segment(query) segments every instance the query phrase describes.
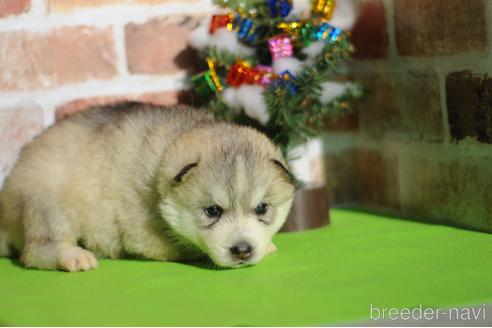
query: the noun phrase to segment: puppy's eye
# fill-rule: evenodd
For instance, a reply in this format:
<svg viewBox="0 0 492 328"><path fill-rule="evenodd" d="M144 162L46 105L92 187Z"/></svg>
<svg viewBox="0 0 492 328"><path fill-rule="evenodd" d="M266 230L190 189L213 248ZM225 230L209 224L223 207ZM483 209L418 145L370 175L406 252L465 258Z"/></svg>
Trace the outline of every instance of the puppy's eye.
<svg viewBox="0 0 492 328"><path fill-rule="evenodd" d="M219 218L221 215L223 211L221 207L217 205L213 205L204 209L205 212L208 217L213 218Z"/></svg>
<svg viewBox="0 0 492 328"><path fill-rule="evenodd" d="M267 213L268 208L268 204L264 203L260 203L255 209L256 214L259 215L263 215Z"/></svg>

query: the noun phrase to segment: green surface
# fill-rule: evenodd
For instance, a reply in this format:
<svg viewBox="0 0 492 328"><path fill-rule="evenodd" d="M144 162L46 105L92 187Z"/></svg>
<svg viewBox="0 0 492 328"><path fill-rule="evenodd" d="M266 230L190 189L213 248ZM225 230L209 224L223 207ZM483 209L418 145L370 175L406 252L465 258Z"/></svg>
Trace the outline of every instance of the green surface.
<svg viewBox="0 0 492 328"><path fill-rule="evenodd" d="M71 273L27 270L8 259L0 259L0 324L17 325L298 325L313 325L369 320L369 305L393 307L431 306L435 307L477 304L492 301L492 235L446 227L405 221L338 209L332 211L332 225L326 228L304 232L278 235L275 241L280 251L253 267L231 270L214 270L185 264L130 260L101 260L99 269L85 273Z"/></svg>

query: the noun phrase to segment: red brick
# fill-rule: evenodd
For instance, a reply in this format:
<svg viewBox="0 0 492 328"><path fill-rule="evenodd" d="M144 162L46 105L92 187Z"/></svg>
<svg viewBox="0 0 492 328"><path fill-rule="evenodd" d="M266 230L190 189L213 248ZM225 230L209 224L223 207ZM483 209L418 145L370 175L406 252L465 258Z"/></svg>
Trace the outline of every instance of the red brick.
<svg viewBox="0 0 492 328"><path fill-rule="evenodd" d="M398 160L396 156L388 154L384 154L381 150L376 151L370 150L359 149L355 151L355 182L357 186L358 201L365 206L385 209L400 210L400 200L398 170Z"/></svg>
<svg viewBox="0 0 492 328"><path fill-rule="evenodd" d="M456 141L462 140L466 137L471 137L483 143L492 143L492 78L488 78L486 74L473 74L469 71L463 71L449 74L446 79L446 91L448 115L451 136Z"/></svg>
<svg viewBox="0 0 492 328"><path fill-rule="evenodd" d="M492 208L492 172L489 164L492 158L474 159L455 153L454 159L444 161L439 159L432 153L421 152L420 155L412 156L400 160L401 164L400 181L402 193L402 209L404 214L437 223L454 225L477 230L492 232L492 219L490 215Z"/></svg>
<svg viewBox="0 0 492 328"><path fill-rule="evenodd" d="M399 134L415 140L443 141L443 126L439 92L438 76L433 72L415 72L411 71L403 73L379 74L369 74L360 76L366 87L366 94L362 100L356 103L358 110L360 130L364 133L376 137L383 137L389 134Z"/></svg>
<svg viewBox="0 0 492 328"><path fill-rule="evenodd" d="M450 55L475 51L487 51L487 36L486 9L484 0L396 0L394 4L395 30L397 47L401 55L416 56Z"/></svg>
<svg viewBox="0 0 492 328"><path fill-rule="evenodd" d="M180 92L171 91L167 92L153 92L137 95L129 95L107 96L79 99L70 102L60 106L56 110L56 119L59 120L86 109L92 106L98 106L109 105L127 101L138 101L158 105L169 105L178 103L178 97Z"/></svg>
<svg viewBox="0 0 492 328"><path fill-rule="evenodd" d="M30 9L31 1L32 0L0 0L0 18L5 17L12 15L18 15L27 11Z"/></svg>
<svg viewBox="0 0 492 328"><path fill-rule="evenodd" d="M189 17L182 16L180 17L155 19L142 24L128 24L125 29L126 41L126 49L129 71L134 74L163 74L174 73L185 70L185 68L192 67L197 59L193 52L190 51L187 46L187 38L189 33L196 25L196 20Z"/></svg>
<svg viewBox="0 0 492 328"><path fill-rule="evenodd" d="M185 2L196 3L198 0L135 0L49 0L49 10L52 12L68 12L83 8L93 8L102 7L110 5L119 5L123 4L140 5L138 4L147 5L156 5L163 4L171 2Z"/></svg>
<svg viewBox="0 0 492 328"><path fill-rule="evenodd" d="M5 108L0 110L0 182L5 175L10 171L14 164L22 147L32 139L36 135L42 131L43 125L43 115L41 109L33 107L31 108Z"/></svg>
<svg viewBox="0 0 492 328"><path fill-rule="evenodd" d="M392 76L387 74L365 74L354 77L363 83L366 89L366 92L363 98L355 104L358 110L359 120L359 127L360 131L371 136L378 137L383 137L390 133L401 131L401 115L398 106L398 101L395 97L394 85Z"/></svg>
<svg viewBox="0 0 492 328"><path fill-rule="evenodd" d="M359 121L358 114L359 113L355 112L344 116L332 118L326 121L324 129L329 132L342 131L357 131L359 126Z"/></svg>
<svg viewBox="0 0 492 328"><path fill-rule="evenodd" d="M388 48L388 42L387 25L384 4L379 0L363 0L360 5L360 14L357 22L352 30L351 38L356 50L355 57L360 59L367 58L384 58L387 56Z"/></svg>
<svg viewBox="0 0 492 328"><path fill-rule="evenodd" d="M0 53L0 66L2 70L0 74L0 90L24 90L40 88L46 88L83 81L89 79L107 79L116 75L116 56L110 28L98 29L90 27L79 26L60 28L50 33L10 32L0 33L0 49L4 50Z"/></svg>
<svg viewBox="0 0 492 328"><path fill-rule="evenodd" d="M355 158L354 153L351 149L346 151L333 153L326 152L324 157L326 185L328 190L329 198L333 204L354 203L357 199L358 192L354 174L355 170Z"/></svg>
<svg viewBox="0 0 492 328"><path fill-rule="evenodd" d="M439 84L437 74L432 71L424 72L410 72L393 75L394 91L397 99L402 120L402 131L406 133L411 139L431 141L443 141L443 123L440 100Z"/></svg>

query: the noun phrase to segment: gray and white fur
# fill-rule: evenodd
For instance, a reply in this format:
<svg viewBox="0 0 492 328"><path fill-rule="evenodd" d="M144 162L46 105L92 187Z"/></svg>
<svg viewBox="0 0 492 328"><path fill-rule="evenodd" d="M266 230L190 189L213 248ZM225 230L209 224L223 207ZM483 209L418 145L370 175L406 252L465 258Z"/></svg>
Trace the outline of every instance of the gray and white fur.
<svg viewBox="0 0 492 328"><path fill-rule="evenodd" d="M86 271L97 267L97 258L115 258L134 256L163 261L189 261L206 254L217 266L236 267L256 263L275 250L271 237L282 227L291 206L294 189L289 171L280 151L267 137L253 129L223 122L218 122L203 112L181 106L161 107L132 103L126 103L109 107L94 108L61 121L48 129L22 150L18 161L0 193L0 256L20 256L21 262L27 267L73 271Z"/></svg>

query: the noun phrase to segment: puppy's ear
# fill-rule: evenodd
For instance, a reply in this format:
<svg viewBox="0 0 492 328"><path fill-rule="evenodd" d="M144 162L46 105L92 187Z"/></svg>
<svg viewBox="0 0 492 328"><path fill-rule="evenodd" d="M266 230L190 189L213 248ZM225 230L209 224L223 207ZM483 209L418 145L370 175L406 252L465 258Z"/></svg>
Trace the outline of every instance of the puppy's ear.
<svg viewBox="0 0 492 328"><path fill-rule="evenodd" d="M162 197L166 196L166 192L170 190L184 182L200 164L201 160L201 154L203 150L203 136L201 139L191 133L184 133L177 138L174 142L167 146L167 148L163 154L158 166L157 181L158 189Z"/></svg>
<svg viewBox="0 0 492 328"><path fill-rule="evenodd" d="M276 159L271 159L271 162L280 170L287 180L290 183L294 185L295 183L295 179L294 175L290 172L282 162Z"/></svg>
<svg viewBox="0 0 492 328"><path fill-rule="evenodd" d="M181 183L183 179L194 167L198 166L198 163L196 162L184 166L180 171L173 179L175 183Z"/></svg>

